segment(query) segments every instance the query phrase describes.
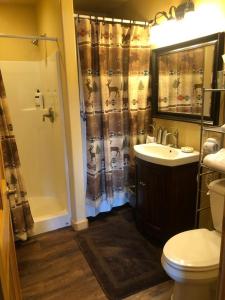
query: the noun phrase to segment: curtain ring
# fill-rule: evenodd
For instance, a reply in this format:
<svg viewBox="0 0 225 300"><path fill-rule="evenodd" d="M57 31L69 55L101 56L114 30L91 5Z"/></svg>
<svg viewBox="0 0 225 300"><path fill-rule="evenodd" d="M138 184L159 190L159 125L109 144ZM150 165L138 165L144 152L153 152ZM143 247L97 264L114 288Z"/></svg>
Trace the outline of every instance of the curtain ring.
<svg viewBox="0 0 225 300"><path fill-rule="evenodd" d="M130 26L131 28L133 24L134 26L134 21L132 19L130 22Z"/></svg>
<svg viewBox="0 0 225 300"><path fill-rule="evenodd" d="M114 18L112 18L112 26L114 26L115 25Z"/></svg>
<svg viewBox="0 0 225 300"><path fill-rule="evenodd" d="M98 23L98 18L99 17L95 16L95 23L98 24L99 22Z"/></svg>
<svg viewBox="0 0 225 300"><path fill-rule="evenodd" d="M91 18L91 14L89 17L90 25L92 20Z"/></svg>
<svg viewBox="0 0 225 300"><path fill-rule="evenodd" d="M102 24L105 25L105 17L103 17L103 19Z"/></svg>
<svg viewBox="0 0 225 300"><path fill-rule="evenodd" d="M80 15L78 13L77 18L79 24L80 22Z"/></svg>

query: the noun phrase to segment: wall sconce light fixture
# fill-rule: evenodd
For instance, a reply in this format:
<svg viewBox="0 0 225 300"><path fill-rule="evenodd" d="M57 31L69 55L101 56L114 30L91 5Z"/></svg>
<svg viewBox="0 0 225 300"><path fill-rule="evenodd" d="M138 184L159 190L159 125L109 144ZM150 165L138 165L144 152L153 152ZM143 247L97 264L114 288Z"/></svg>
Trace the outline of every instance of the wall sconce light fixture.
<svg viewBox="0 0 225 300"><path fill-rule="evenodd" d="M186 1L186 2L180 5L176 8L175 7L175 11L176 19L180 19L184 18L184 15L189 12L194 11L194 3L190 0L191 1Z"/></svg>
<svg viewBox="0 0 225 300"><path fill-rule="evenodd" d="M194 4L192 0L188 0L176 7L175 6L171 6L168 13L164 11L157 12L154 18L154 20L150 21L154 27L154 25L158 25L157 20L158 18L162 17L162 16L166 18L166 20L172 20L174 19L179 20L183 18L184 18L185 14L189 12L194 11Z"/></svg>
<svg viewBox="0 0 225 300"><path fill-rule="evenodd" d="M150 30L149 41L153 47L161 47L186 41L191 39L195 39L200 37L205 36L219 32L224 31L225 23L224 14L222 13L220 5L217 3L212 2L208 3L203 3L195 9L194 0L187 0L178 6L171 6L168 12L164 11L157 12L153 20L150 21L151 25Z"/></svg>

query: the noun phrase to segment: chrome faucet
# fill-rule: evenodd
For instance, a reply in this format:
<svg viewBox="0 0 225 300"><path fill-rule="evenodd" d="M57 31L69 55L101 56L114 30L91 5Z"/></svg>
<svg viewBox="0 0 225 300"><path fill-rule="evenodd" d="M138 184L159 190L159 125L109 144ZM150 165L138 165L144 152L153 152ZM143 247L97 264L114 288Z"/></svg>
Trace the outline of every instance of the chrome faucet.
<svg viewBox="0 0 225 300"><path fill-rule="evenodd" d="M162 132L162 142L161 140L162 145L167 145L167 136L168 132L167 129L164 128Z"/></svg>
<svg viewBox="0 0 225 300"><path fill-rule="evenodd" d="M154 124L150 124L149 127L152 128L152 132L154 135L155 128Z"/></svg>
<svg viewBox="0 0 225 300"><path fill-rule="evenodd" d="M172 136L174 140L174 143L169 145L172 147L177 148L178 148L178 130L177 130L173 133L166 133L165 140L165 144L163 145L167 145L168 144L167 139L169 136Z"/></svg>
<svg viewBox="0 0 225 300"><path fill-rule="evenodd" d="M55 119L55 114L52 107L51 107L48 109L48 113L44 114L43 115L43 122L44 122L46 117L49 118L50 122L52 122L53 123Z"/></svg>
<svg viewBox="0 0 225 300"><path fill-rule="evenodd" d="M152 128L152 134L154 137L156 126L156 124L153 120L152 124L149 125L149 128Z"/></svg>

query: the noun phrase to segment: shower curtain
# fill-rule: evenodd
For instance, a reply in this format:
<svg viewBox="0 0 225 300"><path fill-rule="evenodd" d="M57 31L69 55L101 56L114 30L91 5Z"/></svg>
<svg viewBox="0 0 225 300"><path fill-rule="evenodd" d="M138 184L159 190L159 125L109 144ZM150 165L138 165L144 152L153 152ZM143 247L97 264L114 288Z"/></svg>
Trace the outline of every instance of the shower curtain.
<svg viewBox="0 0 225 300"><path fill-rule="evenodd" d="M9 190L8 198L10 203L11 214L14 233L17 238L24 240L26 240L29 232L32 228L34 222L31 213L29 204L26 198L26 193L20 171L20 162L15 138L13 132L13 128L9 113L5 90L3 81L2 76L0 70L0 126L1 146L1 150L3 157L3 162L4 166L6 183Z"/></svg>
<svg viewBox="0 0 225 300"><path fill-rule="evenodd" d="M150 61L149 26L128 25L102 22L85 19L77 20L76 21L76 28L83 93L86 121L87 176L86 201L88 209L87 216L93 216L100 212L109 210L113 207L121 205L129 201L130 193L130 186L134 184L135 177L134 166L134 156L133 145L140 143L144 144L151 120L150 93L150 77L149 73Z"/></svg>

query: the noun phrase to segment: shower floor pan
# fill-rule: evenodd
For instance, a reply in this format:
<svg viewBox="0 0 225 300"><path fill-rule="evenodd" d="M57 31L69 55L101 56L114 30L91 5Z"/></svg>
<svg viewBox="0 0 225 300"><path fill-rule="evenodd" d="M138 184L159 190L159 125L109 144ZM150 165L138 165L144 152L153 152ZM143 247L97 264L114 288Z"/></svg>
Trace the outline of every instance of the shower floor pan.
<svg viewBox="0 0 225 300"><path fill-rule="evenodd" d="M60 228L68 226L71 224L71 217L68 211L62 204L59 200L53 197L30 197L28 198L30 206L34 221L34 227L31 235L36 235L42 233L51 231Z"/></svg>

